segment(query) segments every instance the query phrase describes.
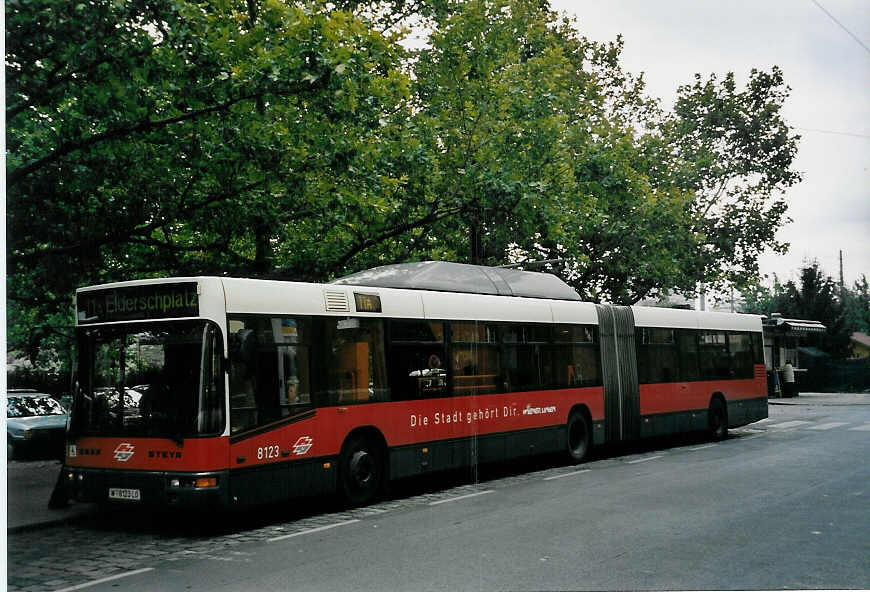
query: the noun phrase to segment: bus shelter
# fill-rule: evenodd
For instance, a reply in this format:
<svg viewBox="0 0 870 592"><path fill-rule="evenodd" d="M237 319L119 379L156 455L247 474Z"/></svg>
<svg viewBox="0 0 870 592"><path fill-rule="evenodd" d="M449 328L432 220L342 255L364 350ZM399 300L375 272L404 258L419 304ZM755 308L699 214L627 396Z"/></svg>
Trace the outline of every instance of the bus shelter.
<svg viewBox="0 0 870 592"><path fill-rule="evenodd" d="M779 313L774 313L762 320L765 348L765 363L767 371L769 396L781 396L782 371L787 361L791 362L795 370L798 386L802 382L801 375L807 371L800 359L800 349L812 343L813 337L825 333L827 327L816 320L783 318Z"/></svg>

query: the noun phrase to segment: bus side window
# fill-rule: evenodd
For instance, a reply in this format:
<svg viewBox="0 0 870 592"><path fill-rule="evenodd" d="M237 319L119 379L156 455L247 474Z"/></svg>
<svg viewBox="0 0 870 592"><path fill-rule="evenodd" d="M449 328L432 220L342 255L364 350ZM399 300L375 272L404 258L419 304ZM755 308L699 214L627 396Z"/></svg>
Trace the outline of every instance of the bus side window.
<svg viewBox="0 0 870 592"><path fill-rule="evenodd" d="M542 350L549 341L549 326L539 326L515 324L504 324L499 326L502 346L501 365L505 392L511 392L537 390L541 388L543 383L542 372Z"/></svg>
<svg viewBox="0 0 870 592"><path fill-rule="evenodd" d="M370 359L370 350L369 343L364 341L343 344L339 349L336 356L338 364L332 372L334 382L337 387L339 404L359 402L366 402L370 400L369 385L371 378L369 359Z"/></svg>
<svg viewBox="0 0 870 592"><path fill-rule="evenodd" d="M252 315L241 315L229 318L230 363L229 367L230 383L231 432L238 433L303 412L311 408L309 358L307 341L310 337L310 320L303 318L289 318Z"/></svg>
<svg viewBox="0 0 870 592"><path fill-rule="evenodd" d="M644 346L647 350L647 368L648 382L655 383L675 382L678 378L678 367L679 355L674 329L662 328L643 328L643 335Z"/></svg>
<svg viewBox="0 0 870 592"><path fill-rule="evenodd" d="M343 405L388 400L389 396L386 375L386 359L384 349L384 323L382 319L325 317L317 320L319 348L317 362L322 382L315 395L319 405Z"/></svg>
<svg viewBox="0 0 870 592"><path fill-rule="evenodd" d="M443 397L447 394L447 373L445 360L444 331L442 322L392 320L390 326L390 386L393 400L408 400Z"/></svg>
<svg viewBox="0 0 870 592"><path fill-rule="evenodd" d="M645 341L645 329L642 327L635 327L635 341L636 359L638 380L639 384L646 384L650 382L649 373L650 364L649 357L649 348Z"/></svg>
<svg viewBox="0 0 870 592"><path fill-rule="evenodd" d="M732 378L731 366L725 331L701 331L700 336L700 364L702 380L711 380Z"/></svg>
<svg viewBox="0 0 870 592"><path fill-rule="evenodd" d="M453 396L464 396L497 393L502 383L500 370L499 349L496 338L496 326L488 323L472 322L454 322L450 324L452 349L451 354L451 367L453 383Z"/></svg>
<svg viewBox="0 0 870 592"><path fill-rule="evenodd" d="M555 325L554 330L553 344L547 348L548 354L544 357L549 361L545 365L544 375L547 386L557 388L600 385L599 352L595 342L595 330L593 326L587 325Z"/></svg>
<svg viewBox="0 0 870 592"><path fill-rule="evenodd" d="M728 336L729 347L733 377L738 378L752 378L754 374L753 360L754 356L753 351L753 345L749 333L729 333Z"/></svg>
<svg viewBox="0 0 870 592"><path fill-rule="evenodd" d="M753 354L753 363L760 365L765 364L763 341L761 333L752 333L751 335Z"/></svg>
<svg viewBox="0 0 870 592"><path fill-rule="evenodd" d="M230 357L229 361L231 428L232 433L242 432L257 426L257 413L255 391L256 336L254 331L246 327L243 321L230 319L229 327Z"/></svg>
<svg viewBox="0 0 870 592"><path fill-rule="evenodd" d="M691 381L696 381L700 379L697 335L697 331L692 329L677 329L677 337L679 345L679 355L680 381L686 382Z"/></svg>

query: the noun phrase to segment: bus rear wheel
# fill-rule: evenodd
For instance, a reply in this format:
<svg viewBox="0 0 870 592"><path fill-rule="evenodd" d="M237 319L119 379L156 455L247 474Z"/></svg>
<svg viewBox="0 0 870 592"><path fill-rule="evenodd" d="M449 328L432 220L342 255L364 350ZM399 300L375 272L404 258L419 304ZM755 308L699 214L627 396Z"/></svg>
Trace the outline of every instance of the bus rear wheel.
<svg viewBox="0 0 870 592"><path fill-rule="evenodd" d="M354 435L346 442L341 455L339 467L339 476L341 492L346 500L352 505L364 505L371 502L381 491L384 481L385 473L382 448L370 438L360 435Z"/></svg>
<svg viewBox="0 0 870 592"><path fill-rule="evenodd" d="M568 447L568 452L573 462L580 463L587 455L591 445L591 429L588 421L583 413L576 411L569 416L567 425Z"/></svg>
<svg viewBox="0 0 870 592"><path fill-rule="evenodd" d="M727 436L727 416L724 405L720 399L714 399L711 403L708 412L708 431L711 438L716 441L724 440Z"/></svg>

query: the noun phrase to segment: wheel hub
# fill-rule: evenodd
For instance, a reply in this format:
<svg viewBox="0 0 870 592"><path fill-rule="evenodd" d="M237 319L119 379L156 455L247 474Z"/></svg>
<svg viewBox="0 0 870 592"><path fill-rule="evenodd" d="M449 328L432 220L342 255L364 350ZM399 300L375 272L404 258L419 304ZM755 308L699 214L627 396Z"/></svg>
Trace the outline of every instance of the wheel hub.
<svg viewBox="0 0 870 592"><path fill-rule="evenodd" d="M358 450L352 456L349 465L351 474L355 482L360 486L364 486L373 479L374 467L371 456L366 450Z"/></svg>

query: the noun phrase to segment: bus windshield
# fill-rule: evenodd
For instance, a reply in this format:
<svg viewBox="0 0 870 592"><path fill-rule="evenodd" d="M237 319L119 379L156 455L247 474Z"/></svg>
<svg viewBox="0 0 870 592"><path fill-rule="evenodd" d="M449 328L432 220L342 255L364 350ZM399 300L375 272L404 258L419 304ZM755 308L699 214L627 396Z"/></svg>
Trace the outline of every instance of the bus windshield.
<svg viewBox="0 0 870 592"><path fill-rule="evenodd" d="M78 337L80 389L75 401L71 430L76 435L120 435L170 438L181 444L184 437L214 435L223 433L225 422L224 387L219 329L212 323L205 321L168 322L94 327L80 330Z"/></svg>

